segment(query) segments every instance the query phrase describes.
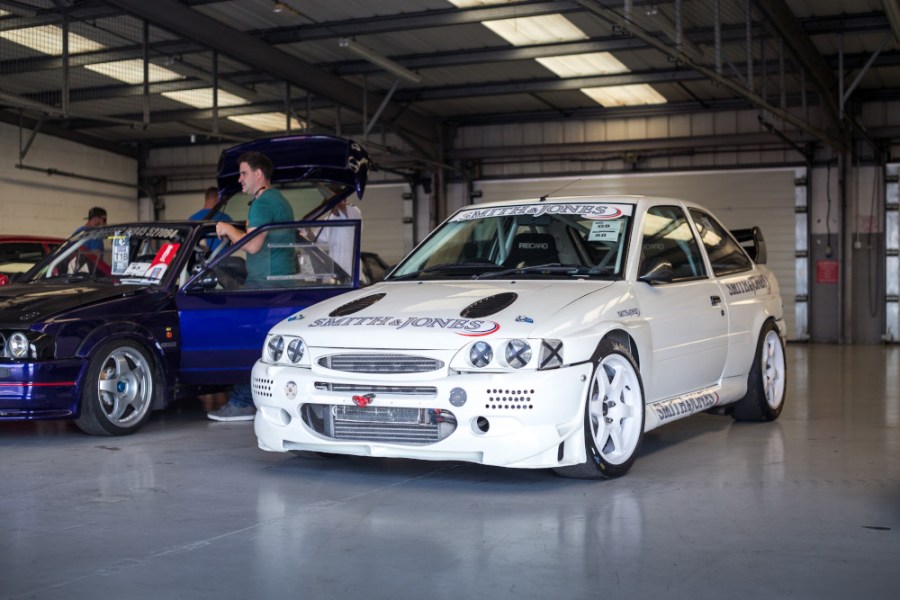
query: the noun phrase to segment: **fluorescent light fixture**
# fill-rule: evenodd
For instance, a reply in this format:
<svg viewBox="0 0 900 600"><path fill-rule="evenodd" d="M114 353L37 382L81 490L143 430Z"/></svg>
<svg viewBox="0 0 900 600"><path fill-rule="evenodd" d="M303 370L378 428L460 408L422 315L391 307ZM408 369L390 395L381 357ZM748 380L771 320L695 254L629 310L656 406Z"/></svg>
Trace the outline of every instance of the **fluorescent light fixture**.
<svg viewBox="0 0 900 600"><path fill-rule="evenodd" d="M605 107L630 106L656 104L664 104L668 100L647 84L633 84L635 85L616 86L593 88L583 88L581 91L600 104Z"/></svg>
<svg viewBox="0 0 900 600"><path fill-rule="evenodd" d="M10 30L0 32L0 37L18 44L49 55L62 55L63 49L62 29L52 25L42 25L40 26ZM73 54L101 50L104 46L94 41L69 31L69 52Z"/></svg>
<svg viewBox="0 0 900 600"><path fill-rule="evenodd" d="M613 74L629 72L628 68L608 52L590 53L540 58L535 59L541 64L562 78L583 77L587 76Z"/></svg>
<svg viewBox="0 0 900 600"><path fill-rule="evenodd" d="M389 58L379 54L373 50L356 42L348 38L339 38L339 46L348 50L367 61L389 72L398 77L414 83L418 83L422 80L419 75L397 63Z"/></svg>
<svg viewBox="0 0 900 600"><path fill-rule="evenodd" d="M543 16L527 17L482 22L482 24L496 33L515 46L521 46L548 43L555 43L588 39L587 35L562 15L547 15Z"/></svg>
<svg viewBox="0 0 900 600"><path fill-rule="evenodd" d="M254 129L266 132L281 132L286 130L286 117L285 113L272 112L270 113L264 113L230 116L229 115L228 119ZM291 121L291 130L299 130L304 128L303 124L292 116Z"/></svg>
<svg viewBox="0 0 900 600"><path fill-rule="evenodd" d="M172 100L197 108L204 109L213 107L213 88L199 88L201 89L184 90L168 92L163 92L162 95ZM233 106L247 104L248 100L242 98L223 90L218 90L217 98L219 107Z"/></svg>
<svg viewBox="0 0 900 600"><path fill-rule="evenodd" d="M90 70L133 85L142 84L144 80L143 59L130 59L118 61L85 65L86 69ZM183 75L151 63L148 66L148 82L156 82L183 79Z"/></svg>

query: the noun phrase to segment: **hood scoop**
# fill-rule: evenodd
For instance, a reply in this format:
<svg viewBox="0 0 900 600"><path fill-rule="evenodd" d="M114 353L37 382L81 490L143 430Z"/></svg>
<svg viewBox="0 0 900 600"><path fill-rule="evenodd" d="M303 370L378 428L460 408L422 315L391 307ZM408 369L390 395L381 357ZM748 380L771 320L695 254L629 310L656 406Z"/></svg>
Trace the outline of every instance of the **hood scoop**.
<svg viewBox="0 0 900 600"><path fill-rule="evenodd" d="M508 292L487 297L479 300L469 305L460 312L460 316L464 318L481 318L489 316L501 311L511 305L518 297L516 293Z"/></svg>
<svg viewBox="0 0 900 600"><path fill-rule="evenodd" d="M378 293L356 299L333 310L329 315L331 317L341 317L350 315L360 311L374 304L383 298L387 294L383 293Z"/></svg>

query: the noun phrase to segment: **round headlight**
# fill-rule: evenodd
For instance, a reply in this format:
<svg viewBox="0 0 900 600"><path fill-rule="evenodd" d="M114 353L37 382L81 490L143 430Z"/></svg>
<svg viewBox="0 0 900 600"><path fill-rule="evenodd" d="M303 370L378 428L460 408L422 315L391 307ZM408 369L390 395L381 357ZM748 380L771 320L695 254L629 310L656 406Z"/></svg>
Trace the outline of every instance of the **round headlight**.
<svg viewBox="0 0 900 600"><path fill-rule="evenodd" d="M481 341L477 342L471 347L469 357L471 363L475 366L481 368L487 366L491 361L493 357L493 352L491 346L486 342Z"/></svg>
<svg viewBox="0 0 900 600"><path fill-rule="evenodd" d="M267 349L270 359L275 362L280 361L284 348L284 341L281 335L277 335L270 338L267 343Z"/></svg>
<svg viewBox="0 0 900 600"><path fill-rule="evenodd" d="M24 333L16 332L10 336L7 342L7 354L14 358L23 358L28 354L29 342Z"/></svg>
<svg viewBox="0 0 900 600"><path fill-rule="evenodd" d="M305 350L305 346L302 339L297 338L288 343L287 354L288 359L293 363L298 363L303 357Z"/></svg>
<svg viewBox="0 0 900 600"><path fill-rule="evenodd" d="M504 355L507 363L510 367L517 369L524 367L530 362L532 355L532 351L530 346L527 341L519 339L513 339L508 342L506 346Z"/></svg>

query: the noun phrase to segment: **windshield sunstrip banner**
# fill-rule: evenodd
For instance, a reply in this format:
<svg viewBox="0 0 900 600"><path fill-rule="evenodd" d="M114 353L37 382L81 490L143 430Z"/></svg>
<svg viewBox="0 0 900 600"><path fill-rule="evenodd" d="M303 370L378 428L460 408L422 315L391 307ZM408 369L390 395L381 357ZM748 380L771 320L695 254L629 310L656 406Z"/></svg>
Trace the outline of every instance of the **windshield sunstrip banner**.
<svg viewBox="0 0 900 600"><path fill-rule="evenodd" d="M571 215L591 219L614 219L623 216L630 216L633 211L633 205L627 204L567 203L543 203L539 204L487 208L476 208L464 210L455 215L451 220L455 222L497 217L518 216L525 215L535 217L543 215Z"/></svg>

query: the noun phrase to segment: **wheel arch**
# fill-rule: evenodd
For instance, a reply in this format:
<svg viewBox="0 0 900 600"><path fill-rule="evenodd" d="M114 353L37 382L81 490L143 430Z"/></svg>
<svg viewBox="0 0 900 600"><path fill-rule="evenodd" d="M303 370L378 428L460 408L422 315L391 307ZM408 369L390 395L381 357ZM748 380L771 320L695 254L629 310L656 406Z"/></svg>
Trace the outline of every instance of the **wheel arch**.
<svg viewBox="0 0 900 600"><path fill-rule="evenodd" d="M610 339L618 342L628 349L638 366L641 367L641 356L636 342L632 336L626 331L622 329L611 329L602 337L600 341L604 339ZM597 350L593 358L596 359Z"/></svg>
<svg viewBox="0 0 900 600"><path fill-rule="evenodd" d="M110 342L121 341L128 341L138 344L145 349L150 357L158 385L154 385L154 394L150 410L158 410L166 407L172 395L171 373L167 372L165 357L162 349L150 330L135 322L124 321L105 324L97 327L84 337L77 349L76 354L88 361L93 358L100 347ZM81 381L77 391L79 398L84 381Z"/></svg>

